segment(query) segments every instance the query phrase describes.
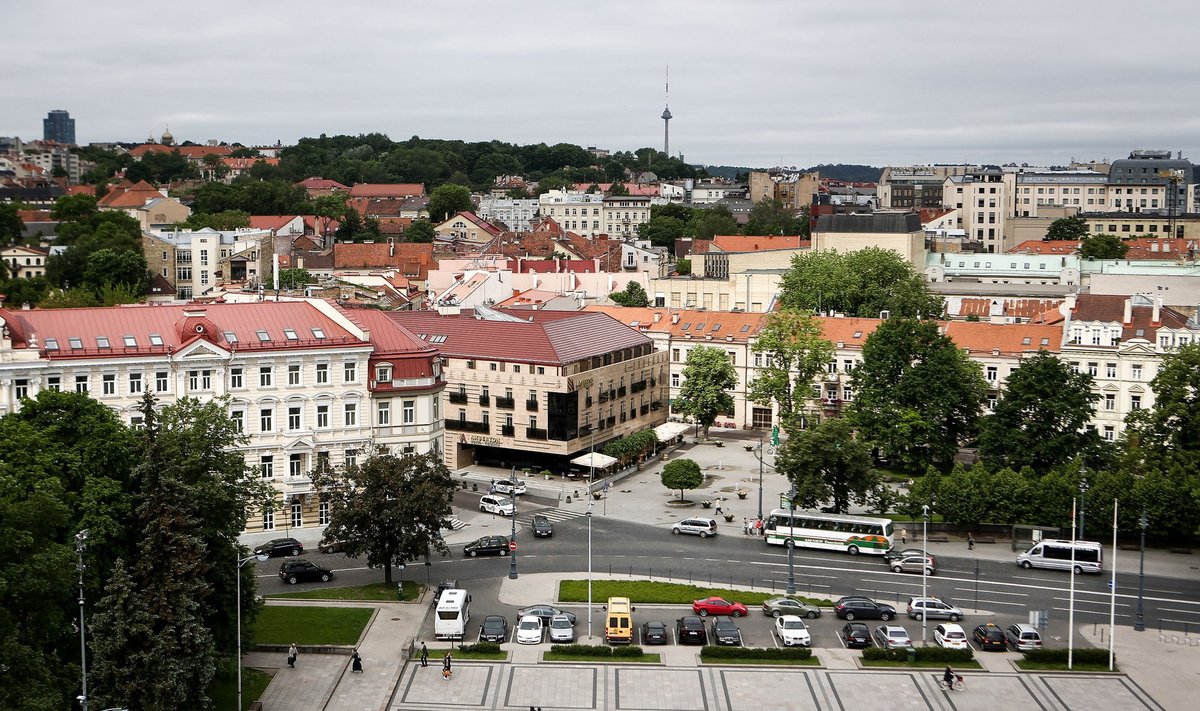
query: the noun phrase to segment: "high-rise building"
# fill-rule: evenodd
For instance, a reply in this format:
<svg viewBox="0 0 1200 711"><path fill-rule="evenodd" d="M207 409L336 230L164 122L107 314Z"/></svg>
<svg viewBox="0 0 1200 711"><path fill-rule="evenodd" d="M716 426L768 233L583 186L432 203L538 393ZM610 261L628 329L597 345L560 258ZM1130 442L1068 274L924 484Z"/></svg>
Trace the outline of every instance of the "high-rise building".
<svg viewBox="0 0 1200 711"><path fill-rule="evenodd" d="M64 144L76 144L75 125L75 120L70 117L69 112L62 110L51 110L43 121L44 134L43 139L49 141L54 141Z"/></svg>

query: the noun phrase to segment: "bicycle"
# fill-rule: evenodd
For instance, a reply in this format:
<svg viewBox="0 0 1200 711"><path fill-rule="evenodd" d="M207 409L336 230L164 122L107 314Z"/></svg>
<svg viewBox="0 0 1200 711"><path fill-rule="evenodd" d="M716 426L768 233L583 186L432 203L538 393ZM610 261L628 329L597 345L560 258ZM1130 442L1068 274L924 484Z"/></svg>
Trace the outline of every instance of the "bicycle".
<svg viewBox="0 0 1200 711"><path fill-rule="evenodd" d="M944 678L938 678L938 686L940 690L945 691L952 689L956 691L965 691L966 687L964 677L958 674L955 674L955 679L952 685L948 686Z"/></svg>

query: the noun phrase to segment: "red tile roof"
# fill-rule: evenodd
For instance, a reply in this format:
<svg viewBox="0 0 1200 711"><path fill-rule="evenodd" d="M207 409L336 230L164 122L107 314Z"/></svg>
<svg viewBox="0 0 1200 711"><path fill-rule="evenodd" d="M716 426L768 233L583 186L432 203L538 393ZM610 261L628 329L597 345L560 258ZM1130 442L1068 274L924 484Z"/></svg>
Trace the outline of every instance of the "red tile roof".
<svg viewBox="0 0 1200 711"><path fill-rule="evenodd" d="M1129 248L1124 259L1143 260L1166 260L1193 259L1196 248L1196 241L1182 238L1138 238L1124 241Z"/></svg>
<svg viewBox="0 0 1200 711"><path fill-rule="evenodd" d="M333 248L334 267L338 269L371 269L394 268L399 269L402 274L411 278L426 279L429 269L437 267L433 255L433 245L413 243L378 243L368 244L336 243Z"/></svg>
<svg viewBox="0 0 1200 711"><path fill-rule="evenodd" d="M1030 299L1019 298L1002 300L1001 315L1031 320L1041 317L1048 312L1056 312L1063 299ZM974 315L986 320L990 315L993 301L999 301L985 297L966 297L961 299L961 303L957 313L949 315L963 318Z"/></svg>
<svg viewBox="0 0 1200 711"><path fill-rule="evenodd" d="M671 318L667 319L668 329L672 339L682 339L744 342L757 335L763 324L765 313L755 313L685 310L679 310L671 312Z"/></svg>
<svg viewBox="0 0 1200 711"><path fill-rule="evenodd" d="M628 192L629 196L636 197L656 197L660 195L660 189L658 185L640 185L636 183L626 182L622 184ZM613 183L575 183L573 189L578 192L587 192L595 184L599 191L607 195L610 191Z"/></svg>
<svg viewBox="0 0 1200 711"><path fill-rule="evenodd" d="M336 190L347 191L351 188L334 180L317 177L310 177L296 184L308 191L332 191Z"/></svg>
<svg viewBox="0 0 1200 711"><path fill-rule="evenodd" d="M798 236L771 235L761 236L751 236L731 235L729 236L714 236L711 243L717 249L709 251L736 252L747 252L782 249L799 249L811 247L811 241Z"/></svg>
<svg viewBox="0 0 1200 711"><path fill-rule="evenodd" d="M251 215L249 218L249 227L256 229L276 231L282 228L292 221L296 219L297 215Z"/></svg>
<svg viewBox="0 0 1200 711"><path fill-rule="evenodd" d="M673 311L667 308L631 307L600 305L588 305L584 310L604 313L630 327L641 331L668 332L671 327L671 315Z"/></svg>
<svg viewBox="0 0 1200 711"><path fill-rule="evenodd" d="M951 338L958 347L969 351L973 354L985 354L998 350L1003 355L1017 355L1044 350L1052 352L1060 352L1063 333L1062 325L1020 324L995 324L984 322L973 322L953 321L944 323L943 333Z"/></svg>
<svg viewBox="0 0 1200 711"><path fill-rule="evenodd" d="M148 200L164 197L154 186L143 180L127 188L113 188L97 202L100 207L117 208L139 208L145 205Z"/></svg>
<svg viewBox="0 0 1200 711"><path fill-rule="evenodd" d="M1177 329L1186 327L1188 322L1187 316L1173 308L1164 306L1160 308L1160 322L1153 322L1153 306L1149 297L1139 296L1079 294L1070 315L1073 321L1112 323L1123 323L1122 341L1126 341L1135 338L1142 338L1154 342L1157 328L1162 327ZM1132 320L1128 323L1124 322L1125 301L1133 298L1131 309Z"/></svg>
<svg viewBox="0 0 1200 711"><path fill-rule="evenodd" d="M377 184L357 183L350 190L350 197L406 197L425 195L424 184Z"/></svg>
<svg viewBox="0 0 1200 711"><path fill-rule="evenodd" d="M1026 240L1013 248L1010 252L1021 254L1060 255L1077 253L1081 241L1073 240L1045 241L1041 240Z"/></svg>
<svg viewBox="0 0 1200 711"><path fill-rule="evenodd" d="M223 157L222 161L226 166L234 170L249 170L255 163L262 162L272 166L276 166L280 163L278 158L266 158L262 157L242 158Z"/></svg>

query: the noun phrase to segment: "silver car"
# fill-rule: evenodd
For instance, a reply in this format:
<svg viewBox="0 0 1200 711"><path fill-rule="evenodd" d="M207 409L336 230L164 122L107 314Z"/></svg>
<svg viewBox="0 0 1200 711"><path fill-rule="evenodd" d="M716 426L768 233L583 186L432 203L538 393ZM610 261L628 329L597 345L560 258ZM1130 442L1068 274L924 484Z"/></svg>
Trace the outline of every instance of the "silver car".
<svg viewBox="0 0 1200 711"><path fill-rule="evenodd" d="M688 518L675 523L672 527L672 534L684 534L697 535L702 538L717 535L717 525L715 520L710 518Z"/></svg>
<svg viewBox="0 0 1200 711"><path fill-rule="evenodd" d="M875 641L881 648L888 649L897 649L906 648L912 646L910 637L904 627L896 625L881 625L875 629L874 634Z"/></svg>
<svg viewBox="0 0 1200 711"><path fill-rule="evenodd" d="M570 643L574 641L575 637L573 624L571 619L565 615L559 614L552 617L549 623L549 635L551 643Z"/></svg>

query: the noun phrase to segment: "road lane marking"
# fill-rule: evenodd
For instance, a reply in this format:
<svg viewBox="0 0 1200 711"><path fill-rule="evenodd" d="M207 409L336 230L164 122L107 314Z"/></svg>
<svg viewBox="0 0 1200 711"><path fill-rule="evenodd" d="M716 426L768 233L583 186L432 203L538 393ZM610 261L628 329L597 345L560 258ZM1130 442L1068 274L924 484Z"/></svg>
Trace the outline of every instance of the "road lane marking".
<svg viewBox="0 0 1200 711"><path fill-rule="evenodd" d="M1006 595L1024 597L1029 597L1028 593L1017 592L988 591L991 594ZM973 592L975 588L954 588L954 590L968 592Z"/></svg>

